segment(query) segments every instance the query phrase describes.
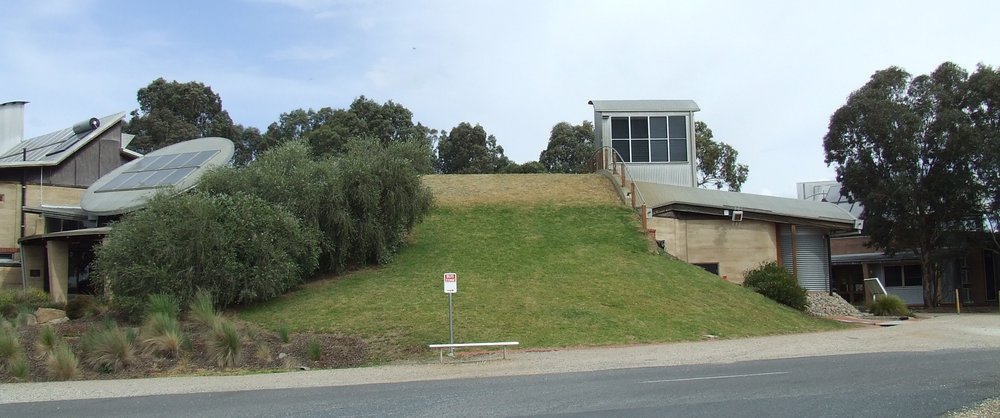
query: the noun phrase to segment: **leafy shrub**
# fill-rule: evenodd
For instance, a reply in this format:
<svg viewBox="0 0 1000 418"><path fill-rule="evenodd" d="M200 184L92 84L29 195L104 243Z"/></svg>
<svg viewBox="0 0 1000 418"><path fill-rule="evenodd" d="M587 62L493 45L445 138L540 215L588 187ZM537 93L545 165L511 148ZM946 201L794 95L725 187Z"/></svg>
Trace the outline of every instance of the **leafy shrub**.
<svg viewBox="0 0 1000 418"><path fill-rule="evenodd" d="M199 290L190 304L188 318L209 328L214 328L215 324L221 319L215 309L213 302L213 298L210 292L203 290Z"/></svg>
<svg viewBox="0 0 1000 418"><path fill-rule="evenodd" d="M870 312L874 315L879 316L905 316L909 315L909 311L905 302L899 297L895 295L887 295L879 297L873 302L869 303L868 307Z"/></svg>
<svg viewBox="0 0 1000 418"><path fill-rule="evenodd" d="M134 347L126 331L115 325L110 327L103 326L91 329L81 337L81 349L83 353L84 363L96 371L107 372L113 372L128 367L134 360Z"/></svg>
<svg viewBox="0 0 1000 418"><path fill-rule="evenodd" d="M43 357L47 358L61 341L52 326L44 326L41 330L38 336L38 340L36 342L36 347L38 351L42 353Z"/></svg>
<svg viewBox="0 0 1000 418"><path fill-rule="evenodd" d="M320 272L339 272L351 266L387 262L402 244L407 232L430 209L431 197L429 190L421 184L414 162L425 158L426 146L410 142L392 142L388 144L367 140L348 142L346 154L335 158L321 159L314 157L308 145L300 141L293 141L268 151L246 167L218 169L208 173L200 181L199 188L212 193L234 194L249 193L287 210L321 235L319 266Z"/></svg>
<svg viewBox="0 0 1000 418"><path fill-rule="evenodd" d="M322 347L320 343L316 338L311 338L307 343L306 349L308 358L313 361L319 361L321 357L322 351Z"/></svg>
<svg viewBox="0 0 1000 418"><path fill-rule="evenodd" d="M238 329L229 320L221 319L216 323L208 337L207 346L208 356L210 360L215 362L221 367L232 367L239 363L241 359L242 349L242 341Z"/></svg>
<svg viewBox="0 0 1000 418"><path fill-rule="evenodd" d="M147 316L140 335L141 343L145 353L170 358L176 358L180 353L184 338L180 323L177 319L164 312L156 312Z"/></svg>
<svg viewBox="0 0 1000 418"><path fill-rule="evenodd" d="M163 315L169 318L176 319L180 311L180 308L176 298L168 294L149 294L145 310L147 317L159 314Z"/></svg>
<svg viewBox="0 0 1000 418"><path fill-rule="evenodd" d="M145 209L128 215L110 231L104 244L97 248L94 266L99 289L108 286L113 295L116 308L127 307L134 312L136 300L147 301L148 295L159 293L172 295L182 304L190 302L199 287L209 290L220 306L264 301L282 294L316 269L318 246L315 232L302 226L296 218L261 199L243 194L231 195L211 195L200 193L190 193L173 197L157 196L150 200Z"/></svg>
<svg viewBox="0 0 1000 418"><path fill-rule="evenodd" d="M798 283L795 277L783 267L774 262L767 262L747 271L744 275L744 286L753 290L777 302L799 310L805 310L808 304L807 293Z"/></svg>
<svg viewBox="0 0 1000 418"><path fill-rule="evenodd" d="M59 344L53 351L52 355L46 360L46 364L49 375L54 379L61 380L69 380L76 376L79 362L76 356L66 344Z"/></svg>
<svg viewBox="0 0 1000 418"><path fill-rule="evenodd" d="M47 303L51 302L51 297L41 289L33 288L14 290L14 298L13 303L19 305L29 305L36 308Z"/></svg>
<svg viewBox="0 0 1000 418"><path fill-rule="evenodd" d="M66 314L69 319L73 320L83 318L94 313L96 310L97 303L94 297L89 295L77 295L66 303Z"/></svg>
<svg viewBox="0 0 1000 418"><path fill-rule="evenodd" d="M12 303L0 305L0 318L5 319L12 320L16 318L18 314L18 310L17 306Z"/></svg>

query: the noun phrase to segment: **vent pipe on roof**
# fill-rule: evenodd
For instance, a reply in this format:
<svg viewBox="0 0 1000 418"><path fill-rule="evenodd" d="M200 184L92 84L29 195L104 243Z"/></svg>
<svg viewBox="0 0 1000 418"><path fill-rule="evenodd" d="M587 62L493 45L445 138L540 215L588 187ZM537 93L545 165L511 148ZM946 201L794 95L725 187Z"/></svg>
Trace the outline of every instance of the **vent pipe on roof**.
<svg viewBox="0 0 1000 418"><path fill-rule="evenodd" d="M7 151L23 140L24 132L24 105L29 102L23 101L12 101L0 104L0 153Z"/></svg>
<svg viewBox="0 0 1000 418"><path fill-rule="evenodd" d="M88 120L82 121L73 125L72 129L75 134L83 134L91 131L98 128L100 125L99 119L93 117Z"/></svg>

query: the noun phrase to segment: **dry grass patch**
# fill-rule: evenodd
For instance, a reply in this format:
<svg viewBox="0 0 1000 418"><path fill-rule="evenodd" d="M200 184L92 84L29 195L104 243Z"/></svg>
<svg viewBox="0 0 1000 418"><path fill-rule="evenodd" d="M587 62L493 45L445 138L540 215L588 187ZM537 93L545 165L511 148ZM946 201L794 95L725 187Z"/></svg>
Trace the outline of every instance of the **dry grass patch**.
<svg viewBox="0 0 1000 418"><path fill-rule="evenodd" d="M502 204L522 206L557 205L575 205L579 206L606 205L618 205L620 201L605 176L595 174L452 174L450 175L427 175L422 177L423 184L432 190L436 205L444 207L461 207Z"/></svg>

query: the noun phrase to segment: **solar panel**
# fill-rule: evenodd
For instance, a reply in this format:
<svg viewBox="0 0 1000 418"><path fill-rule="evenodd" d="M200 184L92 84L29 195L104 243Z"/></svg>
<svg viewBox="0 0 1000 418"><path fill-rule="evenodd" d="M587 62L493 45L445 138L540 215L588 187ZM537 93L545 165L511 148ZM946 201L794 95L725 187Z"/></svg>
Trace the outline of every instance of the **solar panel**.
<svg viewBox="0 0 1000 418"><path fill-rule="evenodd" d="M134 165L96 190L97 193L117 191L136 190L172 186L177 184L218 153L218 149L205 151L162 155L143 158Z"/></svg>

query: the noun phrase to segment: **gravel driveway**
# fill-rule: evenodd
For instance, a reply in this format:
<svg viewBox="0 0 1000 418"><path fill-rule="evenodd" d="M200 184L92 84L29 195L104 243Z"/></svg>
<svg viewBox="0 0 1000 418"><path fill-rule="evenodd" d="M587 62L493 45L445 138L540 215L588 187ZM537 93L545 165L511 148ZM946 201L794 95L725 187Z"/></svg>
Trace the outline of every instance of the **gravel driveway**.
<svg viewBox="0 0 1000 418"><path fill-rule="evenodd" d="M332 386L494 376L505 376L642 367L733 362L753 360L864 353L957 349L1000 348L1000 314L932 314L916 320L902 321L899 325L887 327L869 325L849 330L728 340L633 346L562 349L545 351L527 350L509 352L506 360L474 361L457 363L393 364L374 367L238 376L176 377L125 380L22 383L0 385L0 403L138 396L148 395Z"/></svg>

